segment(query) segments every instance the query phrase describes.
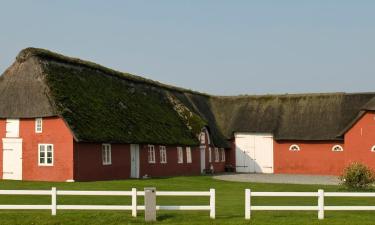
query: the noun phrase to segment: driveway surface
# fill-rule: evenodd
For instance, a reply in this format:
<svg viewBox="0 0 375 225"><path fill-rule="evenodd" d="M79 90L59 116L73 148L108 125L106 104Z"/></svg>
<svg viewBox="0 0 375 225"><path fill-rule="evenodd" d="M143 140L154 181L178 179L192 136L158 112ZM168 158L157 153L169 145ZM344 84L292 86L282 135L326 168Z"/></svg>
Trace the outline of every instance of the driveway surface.
<svg viewBox="0 0 375 225"><path fill-rule="evenodd" d="M229 181L246 182L269 183L277 183L300 184L311 184L332 185L339 185L340 181L337 176L332 176L312 175L278 174L267 174L237 173L228 174L214 175L214 179Z"/></svg>

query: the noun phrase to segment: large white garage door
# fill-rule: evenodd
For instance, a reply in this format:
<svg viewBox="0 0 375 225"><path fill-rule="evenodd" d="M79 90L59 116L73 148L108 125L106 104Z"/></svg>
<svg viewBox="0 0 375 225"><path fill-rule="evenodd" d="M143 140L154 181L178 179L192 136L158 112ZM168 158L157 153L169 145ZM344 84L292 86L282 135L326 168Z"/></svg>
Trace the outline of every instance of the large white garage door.
<svg viewBox="0 0 375 225"><path fill-rule="evenodd" d="M235 134L236 154L236 172L255 173L273 173L273 136L269 134L252 134L239 133Z"/></svg>

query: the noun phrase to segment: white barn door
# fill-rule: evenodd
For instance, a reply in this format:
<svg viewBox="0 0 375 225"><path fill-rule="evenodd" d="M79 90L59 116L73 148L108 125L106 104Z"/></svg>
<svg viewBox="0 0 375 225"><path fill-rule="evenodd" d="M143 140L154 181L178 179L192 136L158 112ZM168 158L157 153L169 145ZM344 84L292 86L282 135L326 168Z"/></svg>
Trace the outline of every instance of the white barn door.
<svg viewBox="0 0 375 225"><path fill-rule="evenodd" d="M200 159L201 169L201 173L205 173L204 172L206 168L206 156L205 158L206 152L206 147L204 146L200 146Z"/></svg>
<svg viewBox="0 0 375 225"><path fill-rule="evenodd" d="M131 172L130 177L133 178L139 178L139 145L137 144L132 144L130 145L131 165Z"/></svg>
<svg viewBox="0 0 375 225"><path fill-rule="evenodd" d="M236 154L236 172L253 173L273 173L273 136L268 134L253 134L239 133L235 134Z"/></svg>
<svg viewBox="0 0 375 225"><path fill-rule="evenodd" d="M18 138L4 138L2 139L3 143L3 179L20 180L22 180L22 139Z"/></svg>

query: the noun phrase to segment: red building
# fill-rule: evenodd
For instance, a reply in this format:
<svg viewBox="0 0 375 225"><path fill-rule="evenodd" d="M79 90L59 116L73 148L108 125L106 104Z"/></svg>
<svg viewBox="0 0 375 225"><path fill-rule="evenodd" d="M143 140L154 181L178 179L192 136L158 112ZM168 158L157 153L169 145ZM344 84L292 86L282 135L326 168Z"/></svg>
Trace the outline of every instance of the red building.
<svg viewBox="0 0 375 225"><path fill-rule="evenodd" d="M1 136L0 175L4 179L62 181L79 181L186 175L196 175L206 172L221 172L233 166L238 172L314 174L340 174L346 165L355 161L364 162L375 169L375 93L344 94L346 93L219 97L167 85L130 74L118 72L90 62L64 56L41 49L28 48L20 52L16 60L0 78L0 132Z"/></svg>

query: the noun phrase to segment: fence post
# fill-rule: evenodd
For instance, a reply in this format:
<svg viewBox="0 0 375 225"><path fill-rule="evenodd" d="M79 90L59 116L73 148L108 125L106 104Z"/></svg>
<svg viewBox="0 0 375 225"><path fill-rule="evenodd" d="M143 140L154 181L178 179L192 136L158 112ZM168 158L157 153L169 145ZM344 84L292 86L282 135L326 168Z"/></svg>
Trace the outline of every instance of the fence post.
<svg viewBox="0 0 375 225"><path fill-rule="evenodd" d="M215 207L215 189L210 189L210 217L211 219L215 219L216 212Z"/></svg>
<svg viewBox="0 0 375 225"><path fill-rule="evenodd" d="M132 217L137 217L137 190L136 188L132 188Z"/></svg>
<svg viewBox="0 0 375 225"><path fill-rule="evenodd" d="M249 189L245 189L245 219L248 220L251 218L251 190Z"/></svg>
<svg viewBox="0 0 375 225"><path fill-rule="evenodd" d="M51 215L55 216L56 215L57 203L57 192L56 187L52 187L51 192Z"/></svg>
<svg viewBox="0 0 375 225"><path fill-rule="evenodd" d="M156 188L144 188L145 196L144 195L145 213L145 221L148 222L152 222L156 221Z"/></svg>
<svg viewBox="0 0 375 225"><path fill-rule="evenodd" d="M324 220L324 190L320 189L318 191L318 219L322 220L323 218Z"/></svg>

